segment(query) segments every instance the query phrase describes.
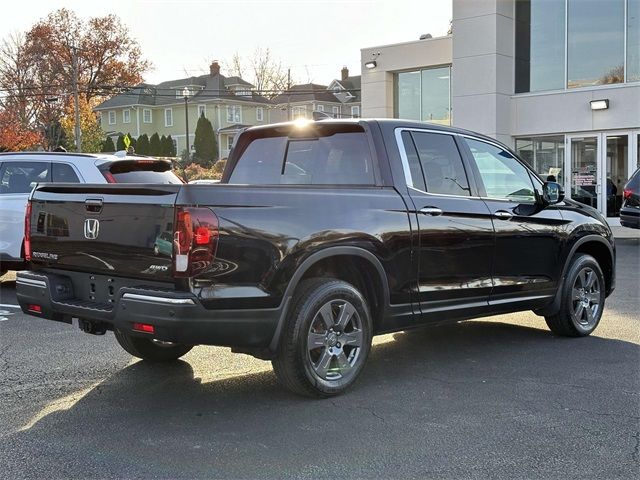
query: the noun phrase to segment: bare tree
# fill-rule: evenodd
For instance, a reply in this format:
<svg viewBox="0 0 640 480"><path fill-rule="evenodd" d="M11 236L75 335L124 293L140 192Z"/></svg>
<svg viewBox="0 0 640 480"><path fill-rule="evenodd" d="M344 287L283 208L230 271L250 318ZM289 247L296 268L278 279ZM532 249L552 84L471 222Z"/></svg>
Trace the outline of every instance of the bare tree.
<svg viewBox="0 0 640 480"><path fill-rule="evenodd" d="M231 61L228 67L228 71L233 74L244 78L243 73L247 72L249 78L245 78L255 85L257 92L267 97L272 97L287 89L289 80L289 73L280 60L274 57L270 49L257 47L250 57L242 57L237 51L233 56Z"/></svg>

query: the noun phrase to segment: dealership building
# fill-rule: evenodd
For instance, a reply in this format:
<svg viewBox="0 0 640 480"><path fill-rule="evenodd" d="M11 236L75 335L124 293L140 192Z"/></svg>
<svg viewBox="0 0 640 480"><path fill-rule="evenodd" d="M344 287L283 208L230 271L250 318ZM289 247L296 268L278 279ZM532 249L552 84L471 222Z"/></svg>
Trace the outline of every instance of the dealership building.
<svg viewBox="0 0 640 480"><path fill-rule="evenodd" d="M487 134L509 145L544 178L552 176L564 185L567 196L599 209L615 226L622 199L623 185L640 164L640 0L453 0L452 35L362 49L362 115L366 117L397 117L455 126Z"/></svg>

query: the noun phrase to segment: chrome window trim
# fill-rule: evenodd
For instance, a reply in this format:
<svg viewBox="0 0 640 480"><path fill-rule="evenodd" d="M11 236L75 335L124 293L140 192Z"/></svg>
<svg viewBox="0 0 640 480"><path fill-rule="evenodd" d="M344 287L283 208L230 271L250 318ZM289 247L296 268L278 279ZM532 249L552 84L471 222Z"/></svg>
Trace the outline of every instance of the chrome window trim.
<svg viewBox="0 0 640 480"><path fill-rule="evenodd" d="M452 136L453 137L460 137L460 133L430 129L424 129L412 127L397 127L394 132L398 149L400 154L407 187L423 194L440 197L444 197L468 199L478 199L482 197L471 195L458 195L435 193L426 192L414 186L408 161L408 158L402 138L402 132L407 131L413 131L421 133L432 133ZM464 165L464 160L461 153L460 157ZM467 181L469 181L468 177L467 173Z"/></svg>

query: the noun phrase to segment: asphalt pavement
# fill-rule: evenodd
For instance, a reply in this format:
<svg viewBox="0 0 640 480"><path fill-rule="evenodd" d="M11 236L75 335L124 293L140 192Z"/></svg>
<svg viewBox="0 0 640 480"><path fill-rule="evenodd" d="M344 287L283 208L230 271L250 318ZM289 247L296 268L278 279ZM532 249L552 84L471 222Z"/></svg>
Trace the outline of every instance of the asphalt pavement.
<svg viewBox="0 0 640 480"><path fill-rule="evenodd" d="M299 398L278 387L269 363L214 347L198 347L174 365L159 366L133 360L117 344L111 332L102 338L84 334L74 327L25 316L16 309L15 282L5 275L0 290L0 478L401 478L639 478L640 467L640 239L618 240L617 289L607 302L602 322L592 337L577 339L556 338L548 331L543 319L530 312L500 316L444 327L418 330L376 337L367 367L354 387L345 395L324 401Z"/></svg>

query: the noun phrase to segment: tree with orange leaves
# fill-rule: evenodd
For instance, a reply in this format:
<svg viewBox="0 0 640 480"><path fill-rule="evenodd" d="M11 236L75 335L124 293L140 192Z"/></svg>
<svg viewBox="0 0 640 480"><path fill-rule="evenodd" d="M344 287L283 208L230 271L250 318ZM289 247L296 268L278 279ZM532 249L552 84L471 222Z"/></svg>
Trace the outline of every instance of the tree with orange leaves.
<svg viewBox="0 0 640 480"><path fill-rule="evenodd" d="M12 35L0 42L0 88L5 92L0 98L0 107L10 111L19 118L22 125L43 133L45 146L52 147L62 142L61 129L57 127L73 94L73 82L72 59L76 51L78 62L78 87L88 102L98 102L128 87L139 84L142 80L142 74L150 68L150 63L144 59L137 41L131 37L127 28L116 15L81 19L72 11L63 8L55 11L39 21L23 34Z"/></svg>
<svg viewBox="0 0 640 480"><path fill-rule="evenodd" d="M27 128L21 123L17 116L13 115L11 111L5 110L0 110L0 151L13 151L30 150L35 148L42 143L42 135Z"/></svg>
<svg viewBox="0 0 640 480"><path fill-rule="evenodd" d="M87 100L86 95L82 94L79 98L80 122L82 141L82 151L92 153L100 152L105 136L97 116L93 109L97 103L96 99L91 100ZM60 122L64 136L67 140L66 149L75 151L75 141L74 137L75 129L75 112L72 99L69 100L65 109L65 113Z"/></svg>

